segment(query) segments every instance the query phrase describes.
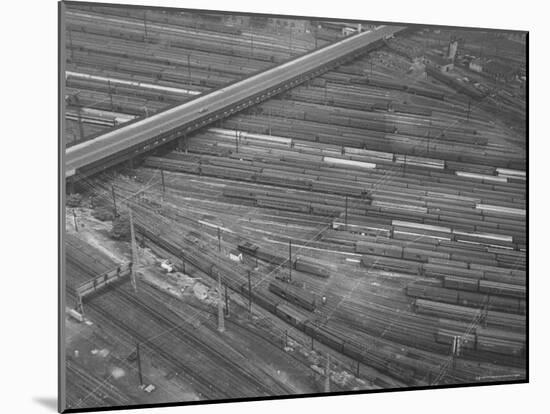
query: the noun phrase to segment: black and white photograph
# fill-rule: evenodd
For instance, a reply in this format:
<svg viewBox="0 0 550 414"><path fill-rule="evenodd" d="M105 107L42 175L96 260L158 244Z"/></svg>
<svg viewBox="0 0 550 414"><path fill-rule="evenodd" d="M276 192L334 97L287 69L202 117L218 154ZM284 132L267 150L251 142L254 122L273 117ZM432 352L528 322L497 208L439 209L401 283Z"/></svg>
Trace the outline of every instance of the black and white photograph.
<svg viewBox="0 0 550 414"><path fill-rule="evenodd" d="M230 11L164 7L64 1L59 6L59 365L59 411L65 412L397 391L528 383L529 379L528 140L529 32L514 28L455 26Z"/></svg>

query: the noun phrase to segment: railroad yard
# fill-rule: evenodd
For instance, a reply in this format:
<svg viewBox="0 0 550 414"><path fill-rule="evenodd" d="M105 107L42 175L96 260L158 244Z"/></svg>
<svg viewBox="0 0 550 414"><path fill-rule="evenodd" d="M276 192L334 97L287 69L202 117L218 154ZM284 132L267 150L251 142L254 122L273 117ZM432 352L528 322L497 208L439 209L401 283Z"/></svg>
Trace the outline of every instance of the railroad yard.
<svg viewBox="0 0 550 414"><path fill-rule="evenodd" d="M526 376L527 322L527 153L525 93L521 73L525 68L525 40L511 40L518 48L492 49L501 39L491 32L414 27L383 38L367 51L277 93L122 163L68 182L65 208L66 408L76 408L242 398L525 380ZM267 19L177 11L67 4L65 19L65 126L63 139L67 150L217 90L364 31L379 31L376 25ZM470 70L467 64L458 64L460 54L473 55L480 38L484 39L484 56L516 69L515 79ZM454 37L460 39L453 69L444 71L426 61L427 50L451 51Z"/></svg>

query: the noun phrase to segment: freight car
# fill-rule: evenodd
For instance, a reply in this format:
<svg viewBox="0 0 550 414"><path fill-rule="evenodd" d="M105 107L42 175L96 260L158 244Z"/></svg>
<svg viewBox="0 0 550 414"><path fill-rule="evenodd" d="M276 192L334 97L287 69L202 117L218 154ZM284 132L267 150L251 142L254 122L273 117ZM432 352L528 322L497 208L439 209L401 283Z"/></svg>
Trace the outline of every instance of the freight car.
<svg viewBox="0 0 550 414"><path fill-rule="evenodd" d="M467 334L463 332L449 329L438 329L436 335L436 342L451 345L455 337L462 337L461 345L464 349L472 351L487 351L508 356L524 356L526 351L524 335L514 334L507 332L498 332L494 330L478 327Z"/></svg>
<svg viewBox="0 0 550 414"><path fill-rule="evenodd" d="M269 285L269 291L270 291L292 303L305 309L310 311L314 311L316 307L316 300L314 295L304 290L290 284L276 281L272 281Z"/></svg>
<svg viewBox="0 0 550 414"><path fill-rule="evenodd" d="M460 290L449 287L430 286L421 284L411 284L406 287L406 292L407 296L458 305L470 307L478 307L487 306L488 309L519 314L525 314L525 301L517 298L508 298Z"/></svg>
<svg viewBox="0 0 550 414"><path fill-rule="evenodd" d="M330 278L330 273L329 269L325 266L321 265L316 261L312 259L309 259L304 257L298 256L295 261L294 264L295 269L299 271L308 273L324 278Z"/></svg>
<svg viewBox="0 0 550 414"><path fill-rule="evenodd" d="M415 309L418 313L430 315L440 318L460 320L468 322L478 319L480 322L495 326L504 327L513 330L524 331L526 323L525 317L521 315L505 313L496 311L478 309L462 306L442 303L424 299L415 299Z"/></svg>
<svg viewBox="0 0 550 414"><path fill-rule="evenodd" d="M487 95L470 86L466 84L460 82L454 78L450 76L444 74L438 70L428 65L426 69L427 74L431 76L437 80L466 95L476 100L480 100Z"/></svg>

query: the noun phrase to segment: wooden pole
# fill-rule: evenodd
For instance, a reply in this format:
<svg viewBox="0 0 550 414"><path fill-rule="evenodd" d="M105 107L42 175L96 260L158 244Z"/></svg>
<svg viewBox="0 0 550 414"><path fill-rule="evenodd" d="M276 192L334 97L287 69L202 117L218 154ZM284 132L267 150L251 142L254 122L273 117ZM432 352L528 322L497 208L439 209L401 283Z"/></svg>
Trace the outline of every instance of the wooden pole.
<svg viewBox="0 0 550 414"><path fill-rule="evenodd" d="M289 242L289 280L292 280L292 244L290 239Z"/></svg>
<svg viewBox="0 0 550 414"><path fill-rule="evenodd" d="M74 226L77 233L78 231L77 218L76 214L75 209L72 210L74 219Z"/></svg>
<svg viewBox="0 0 550 414"><path fill-rule="evenodd" d="M348 226L348 197L346 194L345 201L345 229L347 232Z"/></svg>
<svg viewBox="0 0 550 414"><path fill-rule="evenodd" d="M140 384L140 386L143 386L142 370L141 365L141 363L140 348L139 343L136 343L136 353L138 368L138 372Z"/></svg>
<svg viewBox="0 0 550 414"><path fill-rule="evenodd" d="M221 276L219 272L217 272L218 286L218 293L219 297L218 302L218 331L220 332L224 332L225 330L224 319L223 308L222 293L222 289Z"/></svg>
<svg viewBox="0 0 550 414"><path fill-rule="evenodd" d="M248 309L250 315L251 313L251 279L251 275L249 270L248 273L248 300L249 298Z"/></svg>
<svg viewBox="0 0 550 414"><path fill-rule="evenodd" d="M114 206L114 216L117 217L118 215L117 213L116 198L115 192L114 185L111 186L113 202Z"/></svg>
<svg viewBox="0 0 550 414"><path fill-rule="evenodd" d="M327 354L326 364L325 373L325 392L330 392L330 354Z"/></svg>
<svg viewBox="0 0 550 414"><path fill-rule="evenodd" d="M163 196L165 193L165 182L164 171L165 170L161 169L161 176L162 186Z"/></svg>
<svg viewBox="0 0 550 414"><path fill-rule="evenodd" d="M144 25L144 32L145 38L144 40L148 38L147 26L146 17L146 11L144 11L143 19Z"/></svg>
<svg viewBox="0 0 550 414"><path fill-rule="evenodd" d="M191 77L190 60L190 54L187 54L187 59L188 77L188 84L190 88L191 86Z"/></svg>
<svg viewBox="0 0 550 414"><path fill-rule="evenodd" d="M227 318L229 315L229 303L228 298L229 300L227 284L224 284L225 290L225 311Z"/></svg>
<svg viewBox="0 0 550 414"><path fill-rule="evenodd" d="M221 251L221 232L219 226L217 229L218 245L218 249L220 253Z"/></svg>
<svg viewBox="0 0 550 414"><path fill-rule="evenodd" d="M111 111L114 111L113 99L112 94L111 87L111 83L109 79L108 81L108 87L110 102Z"/></svg>
<svg viewBox="0 0 550 414"><path fill-rule="evenodd" d="M129 207L130 230L131 241L132 255L131 281L135 292L137 292L136 273L136 269L138 265L138 261L137 248L135 240L135 236L133 218L132 211Z"/></svg>

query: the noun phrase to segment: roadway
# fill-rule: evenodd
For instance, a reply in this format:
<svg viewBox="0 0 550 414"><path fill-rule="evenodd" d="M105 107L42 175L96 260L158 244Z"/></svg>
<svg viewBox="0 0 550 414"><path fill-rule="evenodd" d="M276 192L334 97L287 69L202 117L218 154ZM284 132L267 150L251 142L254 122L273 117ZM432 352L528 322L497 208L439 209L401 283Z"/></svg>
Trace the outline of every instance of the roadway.
<svg viewBox="0 0 550 414"><path fill-rule="evenodd" d="M199 97L193 100L108 132L94 139L70 147L66 150L65 163L66 177L70 177L92 165L98 166L103 161L119 154L143 152L151 148L151 144L158 145L159 141L166 142L177 137L168 135L178 132L189 132L235 112L255 102L259 102L281 91L286 87L292 87L307 79L299 77L313 73L318 69L359 52L376 41L391 36L406 28L398 26L379 26L373 30L348 37L338 42L304 55L238 82ZM242 103L249 100L248 104Z"/></svg>

